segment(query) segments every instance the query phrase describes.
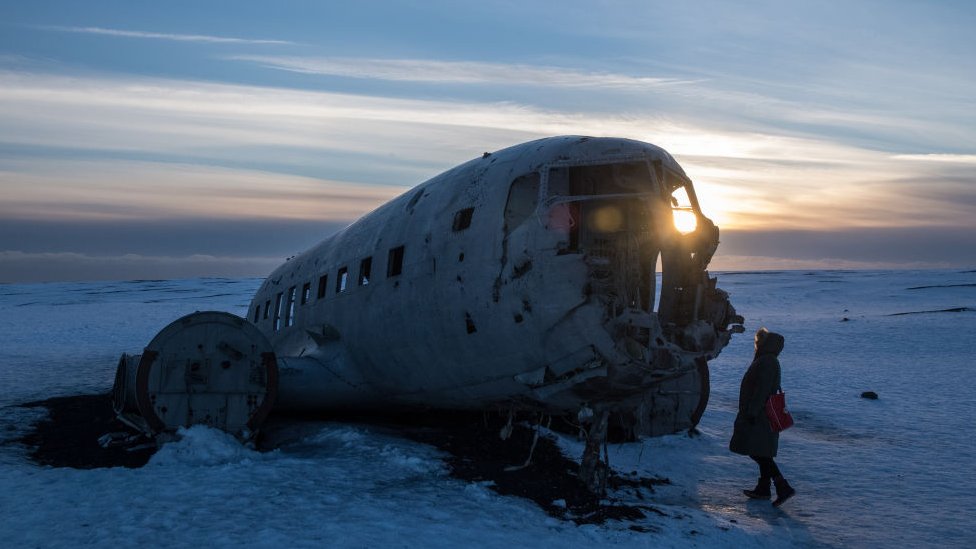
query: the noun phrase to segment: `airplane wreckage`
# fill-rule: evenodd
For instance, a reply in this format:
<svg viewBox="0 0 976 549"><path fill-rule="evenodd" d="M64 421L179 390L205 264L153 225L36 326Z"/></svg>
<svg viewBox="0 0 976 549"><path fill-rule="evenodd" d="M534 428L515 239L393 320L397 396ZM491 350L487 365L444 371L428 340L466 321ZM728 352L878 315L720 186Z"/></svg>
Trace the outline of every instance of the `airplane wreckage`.
<svg viewBox="0 0 976 549"><path fill-rule="evenodd" d="M629 139L562 136L529 142L476 158L415 187L277 268L260 286L244 319L224 312L197 312L167 325L139 355L121 355L113 391L114 410L121 421L153 438L182 426L205 424L231 432L244 441L254 438L270 410L329 411L411 409L527 411L573 418L587 431L580 476L594 489L600 485L600 450L610 423L637 437L669 434L697 425L709 397L708 360L716 357L743 323L706 268L718 244L719 229L702 213L691 181L666 150Z"/></svg>

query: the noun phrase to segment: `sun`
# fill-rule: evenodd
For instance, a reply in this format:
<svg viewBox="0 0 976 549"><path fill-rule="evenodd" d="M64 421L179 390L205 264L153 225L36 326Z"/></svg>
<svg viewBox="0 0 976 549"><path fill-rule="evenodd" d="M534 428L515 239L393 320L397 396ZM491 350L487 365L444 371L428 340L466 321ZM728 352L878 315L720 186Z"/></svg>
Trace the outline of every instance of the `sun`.
<svg viewBox="0 0 976 549"><path fill-rule="evenodd" d="M692 210L678 209L673 209L673 224L680 234L687 234L693 232L697 227L697 216Z"/></svg>

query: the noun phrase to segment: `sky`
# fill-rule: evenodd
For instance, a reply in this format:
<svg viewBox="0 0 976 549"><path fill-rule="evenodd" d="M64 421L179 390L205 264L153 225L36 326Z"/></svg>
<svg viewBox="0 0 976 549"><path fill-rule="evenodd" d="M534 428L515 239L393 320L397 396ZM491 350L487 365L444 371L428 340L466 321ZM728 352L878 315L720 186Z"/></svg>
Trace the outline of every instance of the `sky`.
<svg viewBox="0 0 976 549"><path fill-rule="evenodd" d="M976 4L969 2L873 1L815 2L498 1L348 2L283 1L268 3L242 1L7 2L0 4L0 282L266 275L285 258L304 250L377 206L447 169L487 152L541 137L566 134L626 137L654 143L672 153L695 183L704 210L723 230L712 270L844 268L963 268L976 266L976 29Z"/></svg>

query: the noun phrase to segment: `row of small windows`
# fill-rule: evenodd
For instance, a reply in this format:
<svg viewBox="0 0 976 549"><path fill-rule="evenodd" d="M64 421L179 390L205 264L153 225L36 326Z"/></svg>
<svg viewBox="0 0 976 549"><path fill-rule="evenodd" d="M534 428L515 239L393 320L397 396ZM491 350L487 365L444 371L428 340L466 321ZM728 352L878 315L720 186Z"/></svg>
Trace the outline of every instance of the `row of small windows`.
<svg viewBox="0 0 976 549"><path fill-rule="evenodd" d="M311 300L311 282L306 282L302 285L301 293L297 295L297 286L292 286L285 292L280 292L276 295L273 309L271 300L266 300L263 307L259 303L255 308L252 321L267 320L271 315L274 331L278 331L283 327L289 327L293 325L295 320L296 297L300 305L304 305ZM387 267L387 279L398 276L402 273L404 253L404 245L389 249ZM359 275L356 283L360 286L365 286L369 284L372 276L372 257L367 257L360 262ZM337 271L335 291L336 295L348 290L349 278L349 272L347 267L343 266ZM320 300L326 297L328 285L328 274L322 274L319 278L317 288L316 299Z"/></svg>

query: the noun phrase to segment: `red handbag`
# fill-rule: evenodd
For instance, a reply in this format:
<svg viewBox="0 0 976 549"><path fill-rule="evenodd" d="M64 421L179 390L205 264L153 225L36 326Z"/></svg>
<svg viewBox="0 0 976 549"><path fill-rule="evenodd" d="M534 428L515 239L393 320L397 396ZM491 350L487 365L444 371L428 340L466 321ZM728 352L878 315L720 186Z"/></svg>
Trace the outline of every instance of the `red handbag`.
<svg viewBox="0 0 976 549"><path fill-rule="evenodd" d="M766 403L765 409L772 431L778 433L794 425L794 421L789 411L786 406L785 398L785 394L780 388L777 392L770 396Z"/></svg>

